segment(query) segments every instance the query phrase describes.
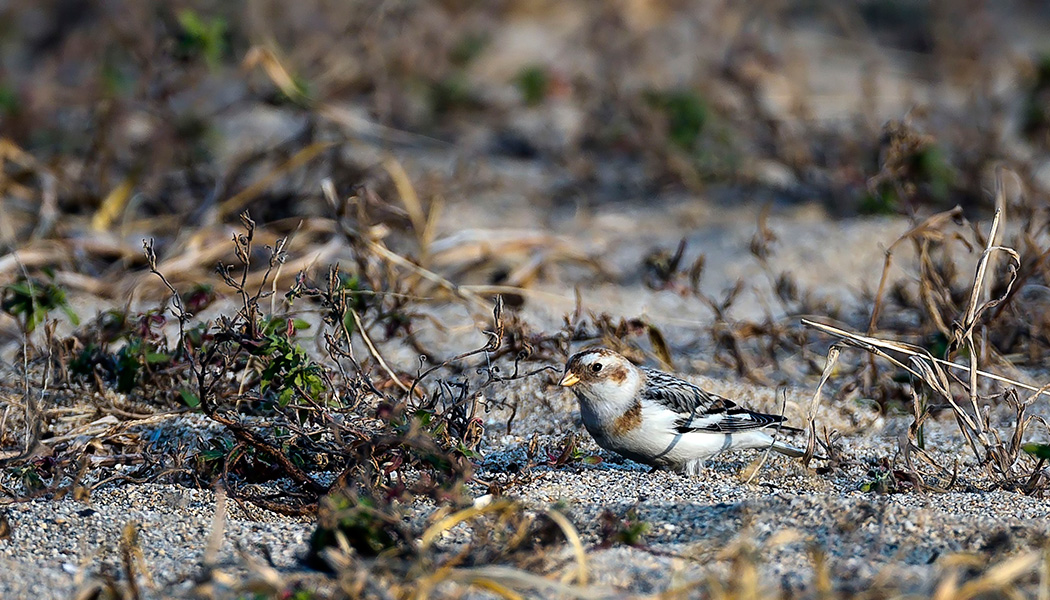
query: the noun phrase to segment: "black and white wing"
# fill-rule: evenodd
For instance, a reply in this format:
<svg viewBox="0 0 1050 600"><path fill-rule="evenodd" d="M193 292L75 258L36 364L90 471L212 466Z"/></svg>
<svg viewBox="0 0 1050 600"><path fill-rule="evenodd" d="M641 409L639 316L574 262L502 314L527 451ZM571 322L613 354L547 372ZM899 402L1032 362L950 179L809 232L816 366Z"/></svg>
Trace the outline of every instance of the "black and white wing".
<svg viewBox="0 0 1050 600"><path fill-rule="evenodd" d="M786 419L782 416L759 413L737 406L733 401L704 390L695 385L663 372L641 367L646 376L646 384L641 392L643 398L660 404L679 415L675 423L677 433L686 433L694 431L721 432L735 432L762 428L779 424ZM781 426L786 430L793 429Z"/></svg>
<svg viewBox="0 0 1050 600"><path fill-rule="evenodd" d="M646 381L641 393L644 399L648 399L658 403L675 412L685 414L704 414L721 412L736 406L732 401L706 391L688 382L663 372L644 367L639 367L646 376Z"/></svg>

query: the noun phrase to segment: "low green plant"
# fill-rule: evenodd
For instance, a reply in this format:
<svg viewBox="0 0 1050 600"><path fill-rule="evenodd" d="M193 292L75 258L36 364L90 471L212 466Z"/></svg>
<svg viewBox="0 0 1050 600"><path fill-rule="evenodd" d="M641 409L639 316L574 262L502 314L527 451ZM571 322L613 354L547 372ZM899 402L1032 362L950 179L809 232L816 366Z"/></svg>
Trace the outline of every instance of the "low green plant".
<svg viewBox="0 0 1050 600"><path fill-rule="evenodd" d="M549 93L550 85L550 77L547 70L543 66L535 65L524 67L516 78L516 84L520 94L525 103L530 106L538 105L546 99Z"/></svg>
<svg viewBox="0 0 1050 600"><path fill-rule="evenodd" d="M449 53L449 59L452 64L458 67L465 67L479 57L489 43L490 39L488 35L475 33L470 33L462 37L451 49Z"/></svg>
<svg viewBox="0 0 1050 600"><path fill-rule="evenodd" d="M402 517L390 503L360 491L342 489L329 494L322 499L318 512L318 524L310 539L306 562L311 567L323 570L329 570L323 555L326 549L339 547L341 538L362 556L373 557L383 553L407 549L410 544L401 530Z"/></svg>
<svg viewBox="0 0 1050 600"><path fill-rule="evenodd" d="M259 483L274 480L282 475L281 467L268 455L248 445L240 444L225 436L208 439L205 447L192 455L196 475L205 481L211 482L227 473L236 476L243 481ZM274 435L275 439L281 440L280 451L299 467L305 467L310 461L310 456L289 435L287 431L275 428Z"/></svg>
<svg viewBox="0 0 1050 600"><path fill-rule="evenodd" d="M441 116L459 110L478 107L479 102L476 93L464 72L455 71L431 83L429 87L429 99L432 111L436 115Z"/></svg>
<svg viewBox="0 0 1050 600"><path fill-rule="evenodd" d="M40 468L34 463L30 463L13 469L13 473L23 485L27 492L32 493L38 492L46 488L47 486Z"/></svg>
<svg viewBox="0 0 1050 600"><path fill-rule="evenodd" d="M197 452L193 457L196 464L197 473L204 476L204 479L210 481L215 479L222 471L226 460L235 445L231 440L223 437L217 437L207 440L208 447Z"/></svg>
<svg viewBox="0 0 1050 600"><path fill-rule="evenodd" d="M1027 443L1022 446L1022 449L1028 454L1041 461L1050 460L1050 444L1036 443Z"/></svg>
<svg viewBox="0 0 1050 600"><path fill-rule="evenodd" d="M0 309L19 320L25 332L30 333L48 318L49 314L55 310L61 310L73 325L79 325L80 320L67 301L65 290L54 282L53 272L46 272L48 279L44 280L23 276L13 283L4 286L0 295Z"/></svg>
<svg viewBox="0 0 1050 600"><path fill-rule="evenodd" d="M0 116L10 117L18 114L22 108L22 104L16 89L6 83L0 83Z"/></svg>
<svg viewBox="0 0 1050 600"><path fill-rule="evenodd" d="M667 133L671 142L681 149L689 152L696 150L701 136L710 122L710 111L706 103L696 92L689 90L674 90L672 91L649 92L648 97L649 103L663 112L667 120Z"/></svg>
<svg viewBox="0 0 1050 600"><path fill-rule="evenodd" d="M213 68L217 67L228 51L229 46L228 41L229 34L227 22L222 17L215 17L207 19L195 11L187 8L178 13L177 20L181 29L177 37L176 44L178 54L186 58L191 58L197 56L203 57L209 66Z"/></svg>
<svg viewBox="0 0 1050 600"><path fill-rule="evenodd" d="M161 330L167 320L158 309L130 316L120 311L112 310L101 314L92 324L94 335L80 352L76 353L69 361L69 370L73 375L84 377L99 375L103 380L112 382L116 390L126 394L153 382L153 376L171 365L174 357Z"/></svg>
<svg viewBox="0 0 1050 600"><path fill-rule="evenodd" d="M589 453L579 447L575 434L569 433L562 441L560 449L548 452L548 464L553 467L561 467L576 464L596 465L602 463L602 457Z"/></svg>
<svg viewBox="0 0 1050 600"><path fill-rule="evenodd" d="M1021 113L1021 131L1031 140L1039 143L1045 147L1050 145L1050 54L1044 54L1035 61L1035 73L1023 98L1023 103Z"/></svg>
<svg viewBox="0 0 1050 600"><path fill-rule="evenodd" d="M260 392L264 394L272 394L280 406L285 407L297 394L302 393L312 400L317 401L326 388L321 367L311 360L304 349L297 343L292 342L290 336L283 332L266 333L265 339L259 350L259 356L264 357L265 365L261 371ZM296 326L289 320L290 330Z"/></svg>
<svg viewBox="0 0 1050 600"><path fill-rule="evenodd" d="M879 172L869 179L868 195L861 208L868 214L881 214L907 206L927 204L948 205L958 177L944 149L934 138L919 131L909 123L892 121L885 126L880 142L879 163Z"/></svg>
<svg viewBox="0 0 1050 600"><path fill-rule="evenodd" d="M892 467L887 459L883 458L867 473L868 479L859 486L860 491L882 494L900 493L923 490L927 488L916 474L906 470Z"/></svg>
<svg viewBox="0 0 1050 600"><path fill-rule="evenodd" d="M889 190L883 187L883 188L864 194L857 208L858 212L862 215L876 216L897 214L900 210L896 194Z"/></svg>
<svg viewBox="0 0 1050 600"><path fill-rule="evenodd" d="M630 507L623 516L618 516L610 510L606 509L599 516L601 546L606 547L619 544L635 547L643 545L644 536L651 528L649 523L640 518L636 507Z"/></svg>

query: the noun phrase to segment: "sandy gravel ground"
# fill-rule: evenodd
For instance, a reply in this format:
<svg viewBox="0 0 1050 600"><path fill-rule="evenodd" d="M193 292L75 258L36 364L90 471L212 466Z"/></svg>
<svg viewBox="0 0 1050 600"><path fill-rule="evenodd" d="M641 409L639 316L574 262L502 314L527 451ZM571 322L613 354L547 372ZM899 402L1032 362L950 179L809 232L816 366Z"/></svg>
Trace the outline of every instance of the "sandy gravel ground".
<svg viewBox="0 0 1050 600"><path fill-rule="evenodd" d="M962 480L951 493L878 495L859 491L879 458L895 456L906 417L880 417L864 402L819 405L817 425L841 432L844 463L829 474L818 474L793 460L772 455L748 482L760 453L742 452L713 461L705 475L693 477L655 471L599 450L584 433L573 398L539 377L499 392L520 403L511 434L506 434L507 410L486 413L488 433L479 478L501 478L510 462L524 462L524 447L534 435L545 445L554 445L569 431L579 431L582 450L603 458L601 464L535 469L529 481L508 491L535 507L563 506L589 546L590 573L600 595L652 594L728 572L742 552L756 559L762 583L769 589L805 590L814 582L814 552L826 553L830 575L844 593L888 584L926 594L945 568L942 558L966 551L993 562L1023 549L1041 547L1050 529L1045 502L1008 491L989 491L951 420L933 422L926 437L946 466L958 460ZM128 523L135 523L148 578L142 579L146 598L188 594L215 528L217 505L215 493L166 485L103 485L87 501L40 499L3 508L13 534L0 543L0 595L8 597L66 598L100 575L120 573L120 538ZM847 297L870 284L884 248L904 227L889 219L831 222L810 210L779 212L771 223L782 239L777 268L794 268L803 278L819 267L823 292ZM639 249L685 235L711 257L711 287L754 274L755 266L744 250L753 232L753 213L719 209L697 202L664 205L628 242L634 252L584 241L584 249L599 253L613 269L625 269ZM248 560L269 560L278 571L296 569L313 524L230 502L214 563L234 573L247 573ZM588 305L618 314L643 313L675 337L688 338L704 322L705 314L681 295L648 290L641 281L627 280L618 285L602 284L585 291ZM766 411L784 410L791 423L800 423L810 404L812 389L789 388L779 397L775 388L746 384L712 364L702 347L682 357L683 367L716 375L693 378L708 389ZM642 547L599 548L598 516L606 509L620 515L633 507L649 527ZM591 215L577 239L600 238L619 227L626 232L637 208L626 206ZM525 315L540 327L554 326L565 309L555 302L528 302ZM159 437L203 430L200 418L182 418L155 424ZM757 288L744 306L758 311L767 306ZM473 325L465 323L456 343L476 334ZM849 253L826 252L828 244L851 248ZM557 285L547 284L541 291L557 296ZM566 220L568 230L575 228L579 215Z"/></svg>

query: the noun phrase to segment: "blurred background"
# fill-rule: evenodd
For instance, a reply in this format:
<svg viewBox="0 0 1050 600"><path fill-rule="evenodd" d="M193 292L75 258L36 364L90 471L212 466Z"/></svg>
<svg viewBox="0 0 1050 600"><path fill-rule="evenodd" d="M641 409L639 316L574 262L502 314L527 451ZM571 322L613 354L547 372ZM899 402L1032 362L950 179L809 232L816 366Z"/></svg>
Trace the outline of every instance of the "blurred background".
<svg viewBox="0 0 1050 600"><path fill-rule="evenodd" d="M897 597L915 587L943 597L1001 589L1012 578L1047 587L1030 572L1045 561L1049 405L1029 397L1050 375L1050 3L1043 0L167 0L0 0L0 500L41 512L1 512L0 568L53 592L102 556L124 564L100 569L109 589L138 571L185 587L215 565L225 523L202 496L143 488L156 525L144 527L145 556L127 519L141 515L122 483L181 483L204 492L221 480L234 504L321 518L364 540L377 595L422 597L458 567L504 562L533 570L560 534L548 517L526 535L525 520L500 511L466 544L444 511L438 528L394 529L410 501L417 526L437 507L499 507L505 491L543 504L575 496L578 525L601 573L646 594L700 576L719 595L757 596L758 559L784 598L801 589ZM787 461L728 462L697 479L650 473L598 452L557 376L573 351L600 343L639 363L687 374L712 391L811 430L820 468ZM825 372L830 336L802 324L807 319L910 344L1032 385L1008 389L984 379L976 390L849 350ZM237 552L265 552L247 571L270 583L270 544L253 522ZM303 528L273 537L279 564L294 569L309 532ZM857 492L989 491L989 495L899 494L906 501L856 501ZM369 573L347 558L339 579L361 596ZM78 503L22 503L23 498L87 499L93 492L104 522ZM997 242L1013 250L992 251L985 279L973 283L981 250ZM457 555L444 563L428 550L430 531ZM312 554L345 540L321 525ZM83 534L76 559L68 523L113 535ZM345 487L372 503L346 496L331 508L322 496ZM640 511L665 549L645 547ZM996 207L1006 216L998 236L989 234ZM558 570L574 568L568 554L551 554ZM991 565L983 588L974 565ZM272 597L294 597L290 583Z"/></svg>
<svg viewBox="0 0 1050 600"><path fill-rule="evenodd" d="M804 281L853 294L877 283L883 248L918 219L957 205L972 220L991 215L994 168L1010 168L1024 192L1009 195L1028 214L1044 209L1050 176L1050 5L1034 0L994 2L897 0L724 2L715 0L472 1L128 2L97 0L9 0L0 4L0 284L28 276L52 278L71 295L110 304L167 294L145 268L141 241L154 237L162 269L176 286L220 284L215 267L233 256L229 240L245 209L265 232L264 244L288 235L288 264L278 276L284 289L299 271L353 259L353 239L366 239L483 296L506 292L512 306L534 306L553 324L575 306L574 287L592 307L630 316L648 312L708 321L712 312L679 294L634 296L626 290L667 290L672 273L701 266L712 294L763 270L764 247L779 239L781 259ZM16 320L0 314L2 334L17 340Z"/></svg>

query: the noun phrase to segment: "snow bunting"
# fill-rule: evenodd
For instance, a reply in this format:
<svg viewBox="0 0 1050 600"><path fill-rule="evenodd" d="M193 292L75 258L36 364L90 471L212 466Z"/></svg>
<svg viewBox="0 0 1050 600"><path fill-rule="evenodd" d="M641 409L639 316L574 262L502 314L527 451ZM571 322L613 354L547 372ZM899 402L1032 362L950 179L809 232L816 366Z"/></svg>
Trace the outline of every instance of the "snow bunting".
<svg viewBox="0 0 1050 600"><path fill-rule="evenodd" d="M738 406L733 402L664 372L634 365L622 355L604 348L581 351L568 360L560 385L572 388L578 400L584 424L598 445L635 461L657 467L668 467L687 474L700 474L705 460L725 450L770 448L788 456L799 457L804 451L773 438L774 431L796 432L800 430L781 425L785 417L754 412Z"/></svg>

